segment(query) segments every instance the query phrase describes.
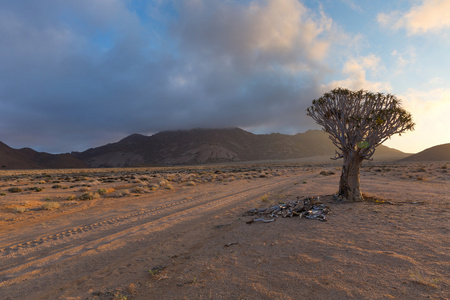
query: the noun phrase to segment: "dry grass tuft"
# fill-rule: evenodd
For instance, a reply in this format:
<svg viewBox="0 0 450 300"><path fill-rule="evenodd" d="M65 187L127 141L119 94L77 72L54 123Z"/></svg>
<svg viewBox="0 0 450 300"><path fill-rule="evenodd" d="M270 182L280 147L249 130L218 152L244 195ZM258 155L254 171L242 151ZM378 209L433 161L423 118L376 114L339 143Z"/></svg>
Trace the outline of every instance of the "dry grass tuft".
<svg viewBox="0 0 450 300"><path fill-rule="evenodd" d="M27 209L29 208L23 207L14 207L13 210L14 213L23 213L29 210Z"/></svg>
<svg viewBox="0 0 450 300"><path fill-rule="evenodd" d="M48 202L44 203L41 207L42 210L51 210L60 208L60 203L56 202Z"/></svg>
<svg viewBox="0 0 450 300"><path fill-rule="evenodd" d="M101 196L97 193L88 192L83 194L79 197L79 199L84 201L87 200L92 200L100 197Z"/></svg>

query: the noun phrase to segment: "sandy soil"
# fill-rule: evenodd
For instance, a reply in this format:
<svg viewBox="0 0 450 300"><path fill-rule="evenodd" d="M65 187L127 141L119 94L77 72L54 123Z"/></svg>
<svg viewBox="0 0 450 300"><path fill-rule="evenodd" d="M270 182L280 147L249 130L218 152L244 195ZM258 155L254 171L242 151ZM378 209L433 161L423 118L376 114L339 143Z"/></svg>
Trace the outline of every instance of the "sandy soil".
<svg viewBox="0 0 450 300"><path fill-rule="evenodd" d="M335 166L251 165L201 167L197 168L27 171L1 171L0 179L0 299L410 299L450 299L450 247L449 240L450 162L417 164L369 164L364 166L361 173L362 188L365 193L377 197L363 203L344 203L335 201L331 195L337 191L340 170ZM302 218L278 218L275 222L246 224L252 217L243 215L248 209L261 208L296 199L300 196L316 196L332 210L327 222Z"/></svg>

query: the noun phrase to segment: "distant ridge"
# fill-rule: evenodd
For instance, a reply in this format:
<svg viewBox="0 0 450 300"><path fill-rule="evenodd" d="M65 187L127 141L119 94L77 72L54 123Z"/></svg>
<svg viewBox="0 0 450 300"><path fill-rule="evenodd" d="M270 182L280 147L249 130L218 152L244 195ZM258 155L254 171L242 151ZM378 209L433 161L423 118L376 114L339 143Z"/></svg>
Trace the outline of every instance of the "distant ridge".
<svg viewBox="0 0 450 300"><path fill-rule="evenodd" d="M43 152L38 152L29 148L18 149L14 149L1 142L0 143L0 169L46 169L69 168L85 168L86 166L84 163L70 154L58 154L56 155Z"/></svg>
<svg viewBox="0 0 450 300"><path fill-rule="evenodd" d="M257 135L238 128L228 128L224 129L200 129L165 131L149 136L138 134L133 134L117 142L90 149L83 152L75 152L63 154L50 154L43 152L38 152L29 148L13 149L0 141L0 169L43 169L101 167L128 167L207 164L216 163L270 161L285 160L300 160L304 162L330 162L329 158L334 156L335 148L329 139L327 134L319 130L311 130L293 135L289 135L277 133ZM375 160L391 161L403 159L409 155L400 151L382 145L377 148L374 156Z"/></svg>
<svg viewBox="0 0 450 300"><path fill-rule="evenodd" d="M73 152L72 154L90 167L121 167L167 165L200 164L232 162L260 161L275 160L287 160L310 157L334 157L335 148L329 139L327 134L319 130L312 130L294 135L287 135L278 133L257 135L238 128L229 128L227 129L198 129L161 132L151 136L146 136L138 134L133 134L117 142L94 148L89 149L83 152ZM375 157L387 160L397 160L409 155L400 151L380 145L377 149Z"/></svg>
<svg viewBox="0 0 450 300"><path fill-rule="evenodd" d="M403 159L401 160L404 161L450 161L450 143L439 145L432 147L428 148L416 154L414 154Z"/></svg>

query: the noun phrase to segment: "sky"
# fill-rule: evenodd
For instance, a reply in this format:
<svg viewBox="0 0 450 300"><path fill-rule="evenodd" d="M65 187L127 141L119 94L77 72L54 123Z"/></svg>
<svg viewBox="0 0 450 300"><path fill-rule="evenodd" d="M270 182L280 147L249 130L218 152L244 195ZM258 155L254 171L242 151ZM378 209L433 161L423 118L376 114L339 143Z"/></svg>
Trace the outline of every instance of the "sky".
<svg viewBox="0 0 450 300"><path fill-rule="evenodd" d="M117 141L133 133L149 135L165 130L238 127L259 134L276 132L292 134L320 128L305 112L313 100L336 87L394 94L411 114L416 125L414 131L393 137L384 144L412 154L433 146L450 142L450 0L122 0L0 0L0 140L13 148L29 147L35 150L56 153L79 151Z"/></svg>

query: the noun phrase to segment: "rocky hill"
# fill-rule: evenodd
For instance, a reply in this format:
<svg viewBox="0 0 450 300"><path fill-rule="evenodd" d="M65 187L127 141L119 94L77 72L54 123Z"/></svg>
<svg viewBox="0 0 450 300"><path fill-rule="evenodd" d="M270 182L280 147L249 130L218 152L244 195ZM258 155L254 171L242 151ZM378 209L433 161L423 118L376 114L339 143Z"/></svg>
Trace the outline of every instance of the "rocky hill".
<svg viewBox="0 0 450 300"><path fill-rule="evenodd" d="M450 143L439 145L432 147L428 148L416 154L411 155L404 159L402 160L405 161L450 161Z"/></svg>
<svg viewBox="0 0 450 300"><path fill-rule="evenodd" d="M43 152L38 152L29 148L18 149L14 149L1 142L0 143L0 169L44 169L67 168L83 168L87 166L84 163L70 154L58 154L56 155Z"/></svg>
<svg viewBox="0 0 450 300"><path fill-rule="evenodd" d="M117 142L94 148L89 149L83 152L73 152L72 154L90 167L116 167L139 166L218 163L227 162L261 161L268 160L286 160L316 156L330 157L334 156L335 149L328 137L323 131L312 130L294 135L272 134L257 135L238 128L230 129L199 129L161 132L151 136L147 136L136 134L131 135ZM408 154L381 145L377 150L375 156L387 160L395 160L403 158Z"/></svg>

